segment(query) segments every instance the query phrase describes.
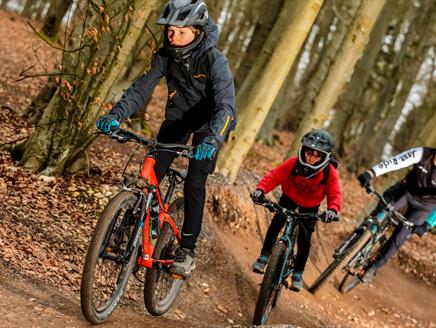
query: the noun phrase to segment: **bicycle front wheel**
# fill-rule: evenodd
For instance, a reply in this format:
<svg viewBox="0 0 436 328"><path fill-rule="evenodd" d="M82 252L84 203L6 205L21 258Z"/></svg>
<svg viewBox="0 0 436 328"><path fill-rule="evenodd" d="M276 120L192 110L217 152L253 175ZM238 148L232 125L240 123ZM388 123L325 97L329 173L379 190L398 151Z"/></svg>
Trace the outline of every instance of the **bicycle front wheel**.
<svg viewBox="0 0 436 328"><path fill-rule="evenodd" d="M283 263L286 251L286 245L281 242L275 243L275 245L270 256L261 286L256 305L253 321L253 325L264 325L267 321L272 308L276 304L278 295L283 282L279 281L280 277L280 272L284 263Z"/></svg>
<svg viewBox="0 0 436 328"><path fill-rule="evenodd" d="M133 209L138 200L138 196L131 192L123 191L117 195L111 200L97 223L86 257L83 272L81 286L81 305L82 311L87 320L92 323L101 323L108 319L118 304L126 286L136 261L141 241L141 235L142 231L133 216Z"/></svg>
<svg viewBox="0 0 436 328"><path fill-rule="evenodd" d="M333 279L339 272L366 244L371 238L371 232L368 230L364 230L360 236L344 253L342 257L334 260L320 275L309 289L310 292L314 294L325 285L326 282Z"/></svg>
<svg viewBox="0 0 436 328"><path fill-rule="evenodd" d="M174 278L169 272L169 267L157 264L152 268L147 270L144 286L144 301L146 308L150 314L157 316L162 315L168 311L175 301L185 280ZM169 223L165 221L163 225L156 244L153 254L153 259L174 259L175 252L179 245L173 230ZM179 228L183 222L184 216L184 198L177 198L169 208L168 213L176 223Z"/></svg>

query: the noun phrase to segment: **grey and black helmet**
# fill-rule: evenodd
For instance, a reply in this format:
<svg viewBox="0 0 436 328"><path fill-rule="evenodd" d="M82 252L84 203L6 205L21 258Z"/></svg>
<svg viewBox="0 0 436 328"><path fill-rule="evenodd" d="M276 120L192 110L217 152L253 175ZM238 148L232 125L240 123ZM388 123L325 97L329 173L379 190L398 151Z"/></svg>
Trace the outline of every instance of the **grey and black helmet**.
<svg viewBox="0 0 436 328"><path fill-rule="evenodd" d="M189 57L194 50L202 44L205 36L204 28L207 24L208 20L208 14L207 7L203 0L170 0L163 8L157 21L157 24L166 25L165 29L163 47L176 63ZM192 26L198 28L198 34L195 40L189 45L182 47L175 47L170 44L167 34L167 30L169 25L184 27Z"/></svg>
<svg viewBox="0 0 436 328"><path fill-rule="evenodd" d="M171 0L166 3L162 9L156 24L163 25L172 25L180 27L194 26L199 27L203 27L207 24L208 18L208 13L207 6L203 0Z"/></svg>
<svg viewBox="0 0 436 328"><path fill-rule="evenodd" d="M319 171L328 165L332 155L334 144L333 137L326 130L320 129L314 129L303 136L301 140L301 144L299 149L298 156L299 163L303 166L313 170L314 173ZM312 165L306 162L305 153L307 149L312 149L320 152L322 156L320 160L316 163Z"/></svg>

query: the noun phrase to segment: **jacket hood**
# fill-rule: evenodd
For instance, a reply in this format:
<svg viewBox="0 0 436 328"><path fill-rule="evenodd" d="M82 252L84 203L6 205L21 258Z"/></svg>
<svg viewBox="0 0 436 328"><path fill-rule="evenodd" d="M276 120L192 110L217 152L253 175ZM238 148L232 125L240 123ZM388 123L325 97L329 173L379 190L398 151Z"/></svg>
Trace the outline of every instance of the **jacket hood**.
<svg viewBox="0 0 436 328"><path fill-rule="evenodd" d="M202 47L202 50L206 50L208 49L216 46L218 41L218 27L211 17L209 15L208 20L208 21L205 27L204 26L204 31L206 36L205 41Z"/></svg>

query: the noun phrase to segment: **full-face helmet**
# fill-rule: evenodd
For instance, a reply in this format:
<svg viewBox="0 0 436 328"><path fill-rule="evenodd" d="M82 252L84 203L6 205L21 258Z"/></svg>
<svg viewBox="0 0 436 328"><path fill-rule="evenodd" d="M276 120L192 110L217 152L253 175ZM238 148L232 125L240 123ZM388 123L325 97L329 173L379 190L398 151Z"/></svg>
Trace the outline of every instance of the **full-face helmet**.
<svg viewBox="0 0 436 328"><path fill-rule="evenodd" d="M332 136L326 130L320 129L314 129L303 136L301 140L301 144L298 153L298 159L301 166L309 168L313 173L318 172L328 165L333 152L334 144ZM306 158L306 154L310 154L315 153L320 156L319 161L313 163L309 163Z"/></svg>

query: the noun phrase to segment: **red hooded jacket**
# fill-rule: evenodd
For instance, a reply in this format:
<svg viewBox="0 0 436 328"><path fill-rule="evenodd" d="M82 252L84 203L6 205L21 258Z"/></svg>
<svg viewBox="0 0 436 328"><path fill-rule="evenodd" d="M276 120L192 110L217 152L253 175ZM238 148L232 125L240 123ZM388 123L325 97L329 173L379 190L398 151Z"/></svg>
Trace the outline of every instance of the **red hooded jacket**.
<svg viewBox="0 0 436 328"><path fill-rule="evenodd" d="M300 207L309 208L319 206L325 197L327 197L327 207L334 210L338 213L342 204L342 195L340 189L338 174L334 166L330 163L330 172L326 183L322 183L324 174L324 170L322 170L312 177L306 178L300 175L291 175L292 171L298 160L295 155L284 162L279 166L268 173L261 179L256 188L261 190L266 193L281 185L283 193L293 201Z"/></svg>

